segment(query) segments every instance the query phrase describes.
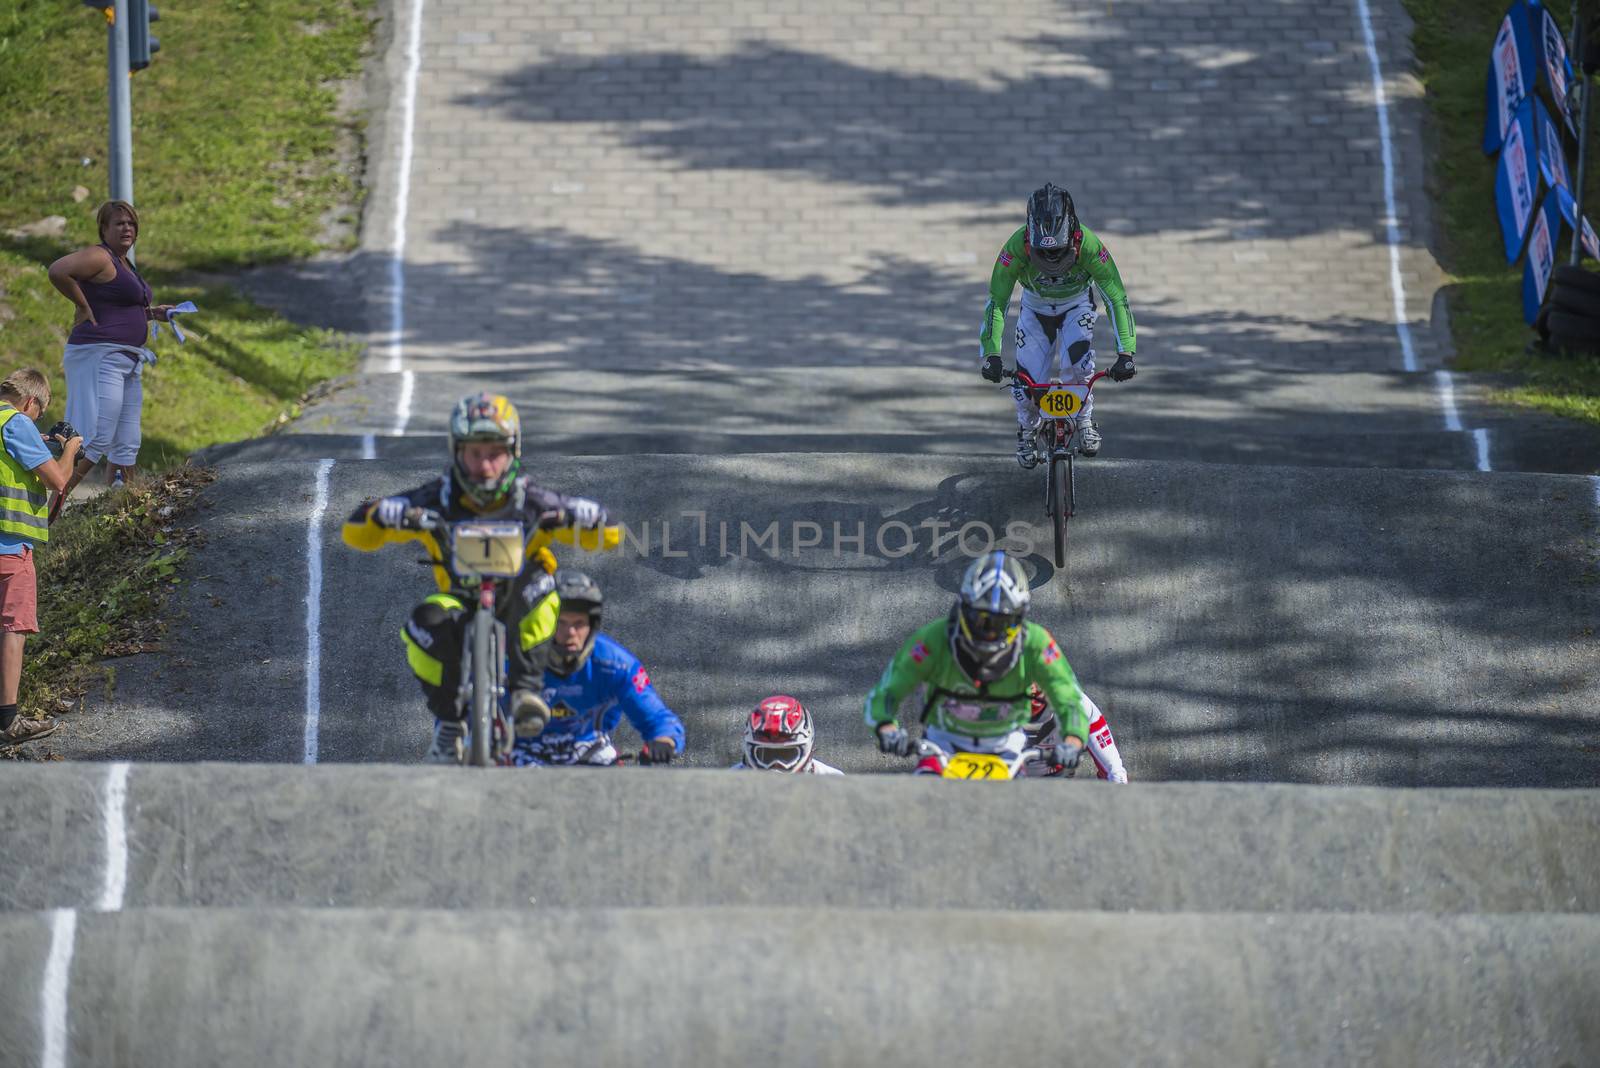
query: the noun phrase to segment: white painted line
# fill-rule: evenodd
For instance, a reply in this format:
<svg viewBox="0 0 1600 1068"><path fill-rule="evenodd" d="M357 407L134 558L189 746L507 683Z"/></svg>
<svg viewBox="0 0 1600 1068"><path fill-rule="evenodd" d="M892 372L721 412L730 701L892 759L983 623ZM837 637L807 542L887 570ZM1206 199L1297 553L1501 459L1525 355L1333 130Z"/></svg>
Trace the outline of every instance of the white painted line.
<svg viewBox="0 0 1600 1068"><path fill-rule="evenodd" d="M1439 370L1433 373L1439 390L1441 404L1444 410L1445 430L1459 432L1464 429L1461 423L1454 396L1453 379L1449 371Z"/></svg>
<svg viewBox="0 0 1600 1068"><path fill-rule="evenodd" d="M1385 222L1390 263L1390 283L1393 296L1395 325L1402 352L1404 371L1417 371L1416 358L1408 323L1404 285L1401 274L1400 253L1400 235L1395 198L1395 173L1387 102L1381 67L1367 0L1356 0L1371 69L1380 136L1385 208Z"/></svg>
<svg viewBox="0 0 1600 1068"><path fill-rule="evenodd" d="M306 598L306 698L303 764L316 764L318 756L318 734L320 723L320 626L322 583L322 523L328 506L330 473L335 461L325 458L318 463L315 501L308 529L308 590Z"/></svg>
<svg viewBox="0 0 1600 1068"><path fill-rule="evenodd" d="M98 907L99 911L121 911L124 901L128 863L125 810L130 765L126 762L118 762L111 765L108 771L103 812L106 844L106 865L103 889Z"/></svg>
<svg viewBox="0 0 1600 1068"><path fill-rule="evenodd" d="M75 939L77 912L73 909L56 909L51 912L51 943L44 974L41 998L43 1047L41 1063L44 1068L65 1068L67 1047L68 991Z"/></svg>
<svg viewBox="0 0 1600 1068"><path fill-rule="evenodd" d="M1484 428L1476 428L1472 432L1477 452L1477 470L1481 472L1487 472L1492 470L1489 457L1489 443L1488 430Z"/></svg>
<svg viewBox="0 0 1600 1068"><path fill-rule="evenodd" d="M404 263L410 180L414 151L414 136L416 93L420 67L421 24L423 0L412 0L410 16L402 94L401 140L396 199L393 215L392 258L390 264L391 314L388 371L399 372L402 366L405 282Z"/></svg>
<svg viewBox="0 0 1600 1068"><path fill-rule="evenodd" d="M1594 491L1596 509L1600 511L1600 476L1589 476Z"/></svg>
<svg viewBox="0 0 1600 1068"><path fill-rule="evenodd" d="M371 460L376 459L375 433L363 434L361 460Z"/></svg>
<svg viewBox="0 0 1600 1068"><path fill-rule="evenodd" d="M415 384L413 371L407 370L401 374L400 394L396 409L396 420L393 431L394 436L403 436L406 432L411 412L412 400Z"/></svg>

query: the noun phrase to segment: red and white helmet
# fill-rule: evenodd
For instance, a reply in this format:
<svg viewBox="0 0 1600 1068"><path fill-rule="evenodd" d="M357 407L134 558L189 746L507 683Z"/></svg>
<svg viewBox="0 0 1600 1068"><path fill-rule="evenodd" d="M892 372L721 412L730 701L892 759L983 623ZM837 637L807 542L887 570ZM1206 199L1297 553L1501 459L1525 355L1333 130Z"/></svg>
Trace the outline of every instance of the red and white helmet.
<svg viewBox="0 0 1600 1068"><path fill-rule="evenodd" d="M794 697L783 695L774 695L763 699L748 715L743 738L744 764L752 769L791 772L803 772L812 760L814 739L812 719L807 709Z"/></svg>

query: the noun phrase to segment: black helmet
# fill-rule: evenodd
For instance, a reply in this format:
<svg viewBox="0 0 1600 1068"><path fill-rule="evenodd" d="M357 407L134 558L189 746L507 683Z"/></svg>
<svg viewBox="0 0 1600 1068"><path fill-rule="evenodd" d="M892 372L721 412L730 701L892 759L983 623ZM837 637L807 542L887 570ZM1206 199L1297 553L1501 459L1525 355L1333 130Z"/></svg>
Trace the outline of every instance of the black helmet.
<svg viewBox="0 0 1600 1068"><path fill-rule="evenodd" d="M1048 183L1033 193L1028 202L1026 229L1027 251L1032 264L1044 274L1059 275L1076 262L1081 247L1082 233L1070 194L1064 189Z"/></svg>
<svg viewBox="0 0 1600 1068"><path fill-rule="evenodd" d="M550 645L549 666L559 674L569 675L581 668L591 653L601 626L603 603L603 597L597 584L585 572L563 569L556 576L556 591L559 601L558 611L585 611L588 615L591 627L590 635L581 649L573 654L554 646L553 639Z"/></svg>

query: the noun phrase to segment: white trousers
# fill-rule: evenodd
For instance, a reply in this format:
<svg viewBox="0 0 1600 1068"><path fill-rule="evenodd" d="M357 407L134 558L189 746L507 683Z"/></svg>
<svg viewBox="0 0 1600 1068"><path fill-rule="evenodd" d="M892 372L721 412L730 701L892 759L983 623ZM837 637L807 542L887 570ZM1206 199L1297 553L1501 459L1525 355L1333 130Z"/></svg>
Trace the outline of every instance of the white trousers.
<svg viewBox="0 0 1600 1068"><path fill-rule="evenodd" d="M85 438L81 454L96 464L103 456L113 465L130 466L135 465L142 440L142 371L146 357L151 355L147 349L106 343L66 345L63 360L67 388L65 419Z"/></svg>
<svg viewBox="0 0 1600 1068"><path fill-rule="evenodd" d="M1079 384L1086 382L1095 369L1093 331L1097 316L1090 289L1074 301L1051 303L1025 290L1018 313L1015 337L1017 366L1037 382L1048 381L1059 354L1062 381ZM1041 417L1039 410L1020 386L1013 384L1013 394L1019 425L1027 429L1038 427ZM1092 423L1094 395L1091 391L1082 409L1082 419Z"/></svg>

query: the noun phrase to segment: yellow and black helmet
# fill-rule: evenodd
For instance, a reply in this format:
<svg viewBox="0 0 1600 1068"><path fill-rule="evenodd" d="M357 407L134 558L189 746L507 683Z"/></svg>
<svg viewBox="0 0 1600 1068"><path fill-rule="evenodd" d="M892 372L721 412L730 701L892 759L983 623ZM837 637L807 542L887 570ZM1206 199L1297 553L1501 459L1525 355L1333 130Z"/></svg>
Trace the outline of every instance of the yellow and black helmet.
<svg viewBox="0 0 1600 1068"><path fill-rule="evenodd" d="M453 478L458 487L481 506L493 505L507 493L520 471L521 442L520 419L515 406L503 395L482 392L463 397L455 406L449 419L449 442ZM490 442L504 445L511 451L512 459L504 474L488 482L474 481L461 462L461 452L464 445L473 442Z"/></svg>

